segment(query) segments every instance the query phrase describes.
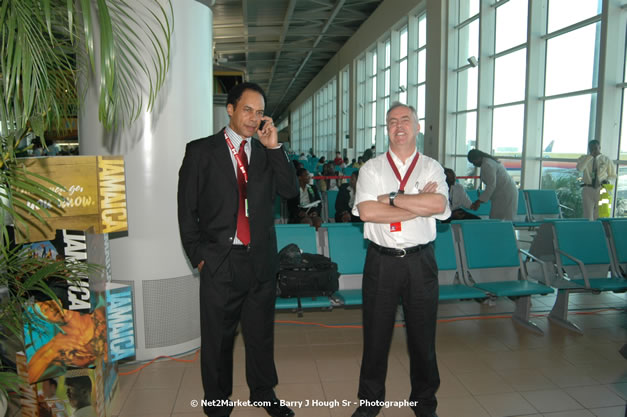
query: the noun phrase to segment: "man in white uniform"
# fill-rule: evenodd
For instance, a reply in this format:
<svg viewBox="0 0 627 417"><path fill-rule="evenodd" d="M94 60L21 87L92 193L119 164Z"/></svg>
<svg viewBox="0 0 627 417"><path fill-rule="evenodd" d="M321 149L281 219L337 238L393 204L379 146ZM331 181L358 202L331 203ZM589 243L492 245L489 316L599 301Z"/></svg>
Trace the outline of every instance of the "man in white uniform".
<svg viewBox="0 0 627 417"><path fill-rule="evenodd" d="M437 161L417 152L416 142L419 126L415 109L400 103L393 103L386 116L390 144L389 151L368 161L360 170L353 212L364 221L364 237L370 241L364 268L362 288L363 298L364 347L358 394L361 403L352 417L373 417L378 415L385 399L385 384L389 351L398 303L401 299L405 318L410 363L411 391L409 403L416 416L434 416L437 405L435 394L440 382L436 359L435 336L438 299L438 275L432 243L436 236L436 218L443 220L449 217L448 190L443 169Z"/></svg>
<svg viewBox="0 0 627 417"><path fill-rule="evenodd" d="M600 143L596 140L591 140L588 145L588 154L580 157L577 163L577 170L581 171L583 179L582 190L582 195L583 213L584 217L593 220L598 219L599 213L598 207L600 192L602 185L608 184L617 178L615 167L611 160L600 152Z"/></svg>

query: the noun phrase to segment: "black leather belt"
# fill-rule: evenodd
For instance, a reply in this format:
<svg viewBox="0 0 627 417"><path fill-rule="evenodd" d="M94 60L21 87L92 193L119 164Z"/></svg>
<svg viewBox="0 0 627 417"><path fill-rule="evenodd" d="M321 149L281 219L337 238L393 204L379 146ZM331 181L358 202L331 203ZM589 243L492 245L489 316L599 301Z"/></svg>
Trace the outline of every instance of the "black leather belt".
<svg viewBox="0 0 627 417"><path fill-rule="evenodd" d="M403 257L409 254L415 253L429 246L431 244L429 243L401 249L391 248L381 246L373 242L370 242L370 246L383 255L399 257Z"/></svg>

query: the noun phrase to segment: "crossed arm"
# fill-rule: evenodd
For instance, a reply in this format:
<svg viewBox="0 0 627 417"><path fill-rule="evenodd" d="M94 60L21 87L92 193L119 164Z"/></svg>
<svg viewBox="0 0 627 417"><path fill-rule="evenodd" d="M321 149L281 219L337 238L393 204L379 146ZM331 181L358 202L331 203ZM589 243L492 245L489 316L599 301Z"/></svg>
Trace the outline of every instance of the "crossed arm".
<svg viewBox="0 0 627 417"><path fill-rule="evenodd" d="M419 194L399 194L394 201L394 206L390 206L388 193L377 196L377 201L364 201L358 204L360 218L364 221L376 223L389 223L405 221L418 217L426 217L443 213L446 209L448 203L445 196L437 192L437 182L428 182Z"/></svg>

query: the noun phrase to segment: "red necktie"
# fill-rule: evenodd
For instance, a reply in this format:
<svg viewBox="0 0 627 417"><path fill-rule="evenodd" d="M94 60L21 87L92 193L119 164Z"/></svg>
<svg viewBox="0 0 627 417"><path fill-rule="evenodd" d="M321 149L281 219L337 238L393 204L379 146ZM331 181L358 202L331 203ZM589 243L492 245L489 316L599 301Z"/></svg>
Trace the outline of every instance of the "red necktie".
<svg viewBox="0 0 627 417"><path fill-rule="evenodd" d="M249 220L246 214L246 207L247 185L242 172L238 166L237 173L237 179L239 194L239 206L237 220L237 237L244 245L248 245L250 242L250 229ZM248 158L245 149L246 140L242 140L238 154L238 155L246 171L248 171Z"/></svg>

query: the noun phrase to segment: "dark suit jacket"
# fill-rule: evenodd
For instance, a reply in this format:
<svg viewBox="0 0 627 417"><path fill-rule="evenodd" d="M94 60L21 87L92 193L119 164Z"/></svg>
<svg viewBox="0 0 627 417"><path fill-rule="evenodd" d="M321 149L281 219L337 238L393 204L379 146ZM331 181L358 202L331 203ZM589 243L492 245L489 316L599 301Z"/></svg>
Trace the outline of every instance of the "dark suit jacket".
<svg viewBox="0 0 627 417"><path fill-rule="evenodd" d="M181 239L185 251L192 265L196 267L202 260L212 276L225 259L232 246L236 228L239 199L236 175L223 130L214 135L187 143L185 156L179 172L178 195L178 216ZM253 138L248 176L247 193L251 235L250 249L258 279L262 281L273 279L278 268L278 260L273 213L273 203L277 193L288 200L298 194L298 186L294 168L282 148L274 150L266 149L259 140Z"/></svg>

